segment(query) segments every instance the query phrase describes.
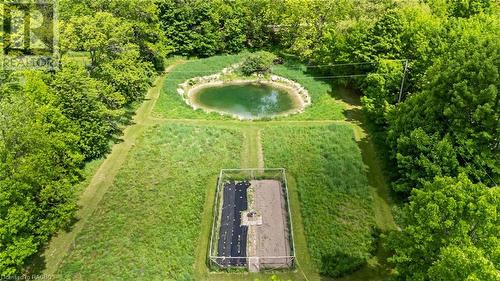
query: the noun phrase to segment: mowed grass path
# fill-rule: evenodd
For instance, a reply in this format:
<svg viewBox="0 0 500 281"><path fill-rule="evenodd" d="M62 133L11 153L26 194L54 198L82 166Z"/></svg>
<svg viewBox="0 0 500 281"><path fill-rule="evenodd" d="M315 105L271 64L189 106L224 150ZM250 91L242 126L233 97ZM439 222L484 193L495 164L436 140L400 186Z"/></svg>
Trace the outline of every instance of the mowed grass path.
<svg viewBox="0 0 500 281"><path fill-rule="evenodd" d="M74 248L64 262L59 272L63 279L72 280L187 280L192 276L195 251L198 241L207 186L213 182L214 177L222 167L238 167L240 160L239 156L242 143L242 135L236 130L178 125L158 125L149 129L138 141L126 163L119 173L113 185L108 191L94 214L76 240Z"/></svg>
<svg viewBox="0 0 500 281"><path fill-rule="evenodd" d="M388 200L371 200L377 194L386 199L386 186L376 161L370 161L366 156L374 156L373 147L360 145L360 138L369 142L358 124L345 116L348 105L336 96L330 85L307 76L304 69L279 66L274 72L299 81L312 93L313 105L302 114L266 122L241 122L217 115L194 111L182 101L176 90L178 84L191 77L212 74L241 59L241 55L196 60L178 66L165 78L160 96L147 102L154 107L151 115L143 116L146 133L142 133L101 202L86 223L57 273L56 279L79 280L240 280L268 280L272 273L253 274L243 273L209 273L205 263L211 224L214 192L218 172L222 168L263 166L287 168L296 248L299 264L295 271L276 273L285 280L331 280L319 274L326 257L337 253L346 253L350 246L354 256L363 256L371 250L369 235L372 224L385 225L384 217L393 223ZM358 276L347 280L382 280L384 275L370 276L373 271L370 266Z"/></svg>

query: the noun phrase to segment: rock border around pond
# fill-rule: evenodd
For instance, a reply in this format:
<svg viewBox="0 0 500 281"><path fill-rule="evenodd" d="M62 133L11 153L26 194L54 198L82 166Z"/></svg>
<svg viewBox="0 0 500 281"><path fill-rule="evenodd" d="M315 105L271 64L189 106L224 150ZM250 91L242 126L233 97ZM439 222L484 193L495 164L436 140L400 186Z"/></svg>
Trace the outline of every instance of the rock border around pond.
<svg viewBox="0 0 500 281"><path fill-rule="evenodd" d="M221 115L231 116L231 117L242 120L256 120L268 118L284 117L304 112L305 108L311 104L311 98L308 91L300 84L292 80L276 75L269 75L269 77L265 77L261 75L253 75L247 78L245 77L231 77L231 75L238 66L235 65L224 69L219 73L211 75L191 78L178 85L177 92L183 99L185 102L195 110L200 109L207 113L217 112ZM194 101L193 96L199 91L205 88L228 85L251 84L256 83L272 86L286 90L298 103L298 107L283 113L267 117L246 118L238 115L211 109L198 104Z"/></svg>

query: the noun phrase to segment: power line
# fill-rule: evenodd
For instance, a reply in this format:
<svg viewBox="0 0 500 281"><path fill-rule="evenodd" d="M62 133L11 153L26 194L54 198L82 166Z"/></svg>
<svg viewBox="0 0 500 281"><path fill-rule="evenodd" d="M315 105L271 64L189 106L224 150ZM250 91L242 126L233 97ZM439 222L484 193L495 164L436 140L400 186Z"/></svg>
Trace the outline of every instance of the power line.
<svg viewBox="0 0 500 281"><path fill-rule="evenodd" d="M289 78L287 79L296 80L301 80L313 78L314 79L318 79L337 78L343 78L356 77L360 77L367 76L371 73L367 74L359 74L345 75L327 76L315 76L300 78ZM388 76L388 74L379 74L382 76Z"/></svg>
<svg viewBox="0 0 500 281"><path fill-rule="evenodd" d="M319 65L315 65L309 66L305 65L303 66L312 67L317 67L336 66L348 65L367 64L375 64L380 62L381 61L408 61L410 60L406 58L398 59L389 59L381 58L380 60L376 61L355 62L349 63L341 63L343 62L328 64ZM206 60L208 59L202 58L198 58L196 59L190 59L186 60L186 63L194 62L199 61Z"/></svg>
<svg viewBox="0 0 500 281"><path fill-rule="evenodd" d="M288 79L292 80L296 80L319 79L329 79L344 78L359 77L363 77L367 76L373 73L367 73L365 74L360 74L340 75L318 76L311 76L300 78L292 77ZM305 68L334 67L335 66L360 65L369 64L376 64L380 61L370 61L368 62L360 62L344 63L340 63L320 65L308 66L304 65ZM404 81L408 67L408 59L382 59L388 61L405 61L405 66L403 74L399 96L398 103L401 99ZM194 71L184 71L172 71L168 74L175 73L207 73L216 74L220 72L220 70ZM185 81L196 77L189 78L166 78L172 80L180 80ZM283 67L289 70L302 70L304 67L298 68L292 68L284 66ZM389 74L377 74L383 76L389 76ZM201 60L203 59L197 59L189 61L189 62Z"/></svg>
<svg viewBox="0 0 500 281"><path fill-rule="evenodd" d="M355 65L372 64L377 64L381 61L408 61L408 59L382 59L379 61L372 61L362 62L344 63L338 63L319 65L314 65L309 66L307 65L303 65L307 68L328 67L339 66Z"/></svg>
<svg viewBox="0 0 500 281"><path fill-rule="evenodd" d="M493 183L496 187L497 185L497 184L493 178L490 175L487 171L479 161L480 159L481 161L483 160L479 158L478 161L474 161L474 155L472 155L472 153L467 150L467 147L464 147L464 150L468 152L468 154L472 157L472 161L480 167L481 169L488 177ZM459 153L456 154L468 165L470 165L468 161L466 161L464 157ZM482 183L481 178L478 178L480 183Z"/></svg>
<svg viewBox="0 0 500 281"><path fill-rule="evenodd" d="M357 65L376 64L380 62L381 61L366 61L368 62L364 62L342 63L338 63L319 65L303 65L303 67L288 67L284 65L283 66L277 65L279 66L274 66L274 68L278 68L282 67L287 69L296 70L300 70L304 68L312 68L331 67L340 66ZM216 73L220 71L221 70L215 70L193 71L185 71L179 70L181 71L172 71L169 73ZM408 59L382 59L382 61L408 61ZM204 59L197 59L193 60L189 60L187 63L198 61L202 60Z"/></svg>
<svg viewBox="0 0 500 281"><path fill-rule="evenodd" d="M372 73L367 73L369 74L360 74L346 75L326 76L309 76L301 78L289 77L285 78L287 79L292 80L299 80L316 79L341 78L358 77L367 76L371 74ZM169 80L180 80L185 81L196 77L191 77L193 78L166 78ZM385 76L391 76L388 74L378 74L376 75Z"/></svg>

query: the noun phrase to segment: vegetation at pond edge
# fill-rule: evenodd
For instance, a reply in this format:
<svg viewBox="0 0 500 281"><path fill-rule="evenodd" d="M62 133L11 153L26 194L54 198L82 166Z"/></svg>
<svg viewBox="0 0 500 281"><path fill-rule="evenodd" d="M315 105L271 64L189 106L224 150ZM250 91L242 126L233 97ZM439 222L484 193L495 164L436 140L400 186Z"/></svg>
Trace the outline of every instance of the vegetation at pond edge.
<svg viewBox="0 0 500 281"><path fill-rule="evenodd" d="M192 78L218 73L224 68L243 61L247 54L244 53L235 55L224 55L190 61L176 67L174 71L170 73L164 82L162 92L156 104L154 111L155 117L163 118L186 119L197 119L226 120L231 118L215 113L207 114L202 110L193 110L182 98L177 92L178 85ZM292 66L287 64L273 66L272 71L274 74L299 82L302 86L306 88L312 98L313 102L304 113L281 118L285 120L340 120L344 118L343 112L343 106L337 101L331 98L333 90L333 86L327 82L314 79L312 75L308 74L305 68L298 68L295 62Z"/></svg>
<svg viewBox="0 0 500 281"><path fill-rule="evenodd" d="M197 228L205 224L203 204L206 188L219 168L239 165L242 147L264 159L267 166L285 166L296 181L304 235L304 272L276 274L276 278L321 279L344 276L347 280L374 257L384 259L394 280L499 280L500 138L500 43L500 4L494 0L284 0L58 0L57 11L59 42L56 69L0 69L0 279L26 277L33 273L32 261L41 255L53 236L73 231L77 201L96 161L112 153L112 146L122 140L124 128L133 125L132 116L157 78L173 60L184 60L160 81L161 92L148 105L153 112L146 129L109 192L78 237L57 275L69 279L148 279L191 280L204 263L196 260L196 245L204 245ZM237 63L245 74L275 74L300 83L309 93L313 103L301 114L256 122L239 123L227 117L191 109L176 92L178 84L194 77L210 75ZM392 208L398 227L379 234L372 223L377 202L370 197L360 143L353 139L352 128L369 128L365 142L374 142L382 168L377 178L387 180L393 198L383 197L382 203ZM5 6L12 3L0 2L0 21L8 23ZM360 95L344 94L335 91L342 86ZM221 275L220 280L250 276ZM308 252L314 262L307 263ZM6 38L7 28L0 35Z"/></svg>
<svg viewBox="0 0 500 281"><path fill-rule="evenodd" d="M249 56L244 59L239 68L239 69L243 74L248 76L255 73L261 75L265 74L270 73L272 68L273 64L277 57L273 54L265 51L261 51L249 55Z"/></svg>

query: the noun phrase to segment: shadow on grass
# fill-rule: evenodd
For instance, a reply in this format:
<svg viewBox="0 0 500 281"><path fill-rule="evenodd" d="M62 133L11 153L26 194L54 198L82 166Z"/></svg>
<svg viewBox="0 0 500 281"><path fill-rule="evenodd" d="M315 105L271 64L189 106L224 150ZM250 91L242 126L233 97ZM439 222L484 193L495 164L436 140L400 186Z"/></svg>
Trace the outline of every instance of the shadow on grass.
<svg viewBox="0 0 500 281"><path fill-rule="evenodd" d="M361 101L361 93L355 91L349 87L349 82L345 79L330 79L326 73L313 67L309 67L289 57L285 57L284 67L300 71L304 76L328 86L328 94L330 98L341 104L343 119L353 125L353 129L356 135L356 143L359 149L374 200L373 216L376 222L372 249L369 256L358 256L354 253L347 252L333 253L325 253L317 265L321 274L321 280L385 280L390 278L392 270L391 265L387 263L387 257L391 255L386 252L380 241L380 234L390 230L396 227L391 213L392 199L391 191L387 183L387 178L385 166L386 155L384 146L380 148L374 144L374 138L378 138L378 134L374 136L368 120L363 111ZM343 276L336 279L326 276ZM381 133L379 139L385 139Z"/></svg>
<svg viewBox="0 0 500 281"><path fill-rule="evenodd" d="M43 247L40 248L37 253L36 253L26 261L27 266L23 269L23 274L29 277L30 276L42 275L46 268L46 259L44 255L47 254L47 248L50 243L50 240L55 236L52 236ZM76 216L71 218L70 222L59 231L63 231L66 233L72 232L74 225L80 220ZM72 250L73 246L72 244L70 251ZM77 207L80 208L80 206Z"/></svg>
<svg viewBox="0 0 500 281"><path fill-rule="evenodd" d="M391 211L391 207L394 203L394 199L397 197L387 183L387 179L391 176L384 171L387 171L387 152L380 156L380 151L384 152L386 148L380 145L381 136L375 132L375 140L371 136L374 128L369 123L362 109L362 105L360 100L361 94L353 90L343 87L337 87L337 92L335 97L341 99L347 106L344 112L346 120L358 126L360 131L356 141L361 153L362 159L365 166L369 184L374 190L374 199L379 207L375 214L376 220L376 226L379 232L375 237L375 241L373 257L369 259L365 265L351 274L338 279L343 281L358 280L385 280L391 278L392 266L386 261L391 255L381 243L380 235L396 228Z"/></svg>
<svg viewBox="0 0 500 281"><path fill-rule="evenodd" d="M23 274L27 275L25 276L30 276L41 275L44 270L46 269L46 265L45 258L43 254L46 249L47 248L43 247L27 261L28 266L25 268Z"/></svg>

